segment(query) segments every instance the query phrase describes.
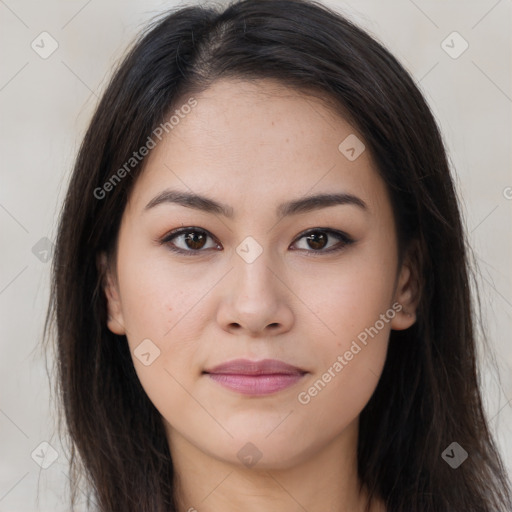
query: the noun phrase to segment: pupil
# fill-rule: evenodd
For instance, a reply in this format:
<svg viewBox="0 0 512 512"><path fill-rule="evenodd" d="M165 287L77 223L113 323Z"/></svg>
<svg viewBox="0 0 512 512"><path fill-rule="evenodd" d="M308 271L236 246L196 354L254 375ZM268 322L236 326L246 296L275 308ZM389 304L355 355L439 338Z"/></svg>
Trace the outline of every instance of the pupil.
<svg viewBox="0 0 512 512"><path fill-rule="evenodd" d="M186 242L188 247L194 249L200 249L204 244L204 234L200 233L188 233L186 236ZM202 240L198 242L196 238L202 239Z"/></svg>
<svg viewBox="0 0 512 512"><path fill-rule="evenodd" d="M319 249L324 247L327 238L325 234L326 233L315 233L308 236L308 242L310 246L314 249ZM318 240L320 237L321 241L319 242Z"/></svg>

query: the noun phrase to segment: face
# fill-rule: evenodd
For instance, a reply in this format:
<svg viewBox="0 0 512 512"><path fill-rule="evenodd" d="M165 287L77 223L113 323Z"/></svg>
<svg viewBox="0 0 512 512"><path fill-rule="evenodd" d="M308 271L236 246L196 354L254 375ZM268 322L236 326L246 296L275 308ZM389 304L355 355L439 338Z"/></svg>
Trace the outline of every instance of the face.
<svg viewBox="0 0 512 512"><path fill-rule="evenodd" d="M132 191L121 221L115 267L109 270L105 286L109 311L108 329L126 335L134 365L143 388L164 419L171 445L180 441L216 459L241 465L252 456L262 468L286 468L308 458L352 429L375 389L385 361L390 329L406 329L415 321L409 266L398 268L397 237L388 193L357 130L314 98L303 96L267 79L250 83L223 79L195 98L197 102L149 153L146 165ZM240 359L251 361L274 360L292 366L241 363L215 370L218 365ZM205 196L226 209L200 200L179 201L179 193ZM305 201L314 195L339 195L329 201Z"/></svg>

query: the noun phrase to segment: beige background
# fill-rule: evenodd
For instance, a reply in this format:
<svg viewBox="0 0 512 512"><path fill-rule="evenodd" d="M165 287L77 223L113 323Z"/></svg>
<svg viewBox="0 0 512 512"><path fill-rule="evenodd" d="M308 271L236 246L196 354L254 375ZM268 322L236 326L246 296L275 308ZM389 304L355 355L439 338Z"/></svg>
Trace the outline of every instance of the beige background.
<svg viewBox="0 0 512 512"><path fill-rule="evenodd" d="M0 41L2 64L0 70L1 160L0 216L2 239L0 283L1 333L0 344L0 511L67 511L63 497L67 479L67 461L54 431L55 422L49 402L49 386L44 361L38 349L47 302L49 262L44 263L44 237L54 241L57 215L77 148L94 106L116 59L147 20L177 2L129 0L68 0L64 1L0 0ZM501 380L484 366L486 408L509 471L512 467L512 343L512 262L511 89L511 0L449 1L326 1L365 27L397 56L419 83L441 126L457 176L457 185L462 198L465 220L481 273L481 296L490 339L500 368ZM48 469L42 469L30 455L44 441L49 442L60 457ZM441 42L456 30L470 46L455 60L444 51ZM56 51L44 60L30 46L44 30L59 43ZM462 40L454 40L455 50L461 48ZM39 258L31 250L39 243Z"/></svg>

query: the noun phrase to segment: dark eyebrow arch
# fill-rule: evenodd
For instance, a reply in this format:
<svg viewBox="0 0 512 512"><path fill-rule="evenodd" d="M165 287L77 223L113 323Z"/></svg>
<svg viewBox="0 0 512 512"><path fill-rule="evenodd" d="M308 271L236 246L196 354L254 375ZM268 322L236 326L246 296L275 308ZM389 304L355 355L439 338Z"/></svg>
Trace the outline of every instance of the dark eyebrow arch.
<svg viewBox="0 0 512 512"><path fill-rule="evenodd" d="M293 200L282 204L277 207L276 213L279 218L308 212L336 205L353 205L358 207L365 211L369 211L365 201L354 195L346 193L322 193ZM227 218L232 219L235 217L233 207L223 204L205 196L189 192L166 189L151 200L145 207L145 211L165 203L172 203L214 214L219 214Z"/></svg>

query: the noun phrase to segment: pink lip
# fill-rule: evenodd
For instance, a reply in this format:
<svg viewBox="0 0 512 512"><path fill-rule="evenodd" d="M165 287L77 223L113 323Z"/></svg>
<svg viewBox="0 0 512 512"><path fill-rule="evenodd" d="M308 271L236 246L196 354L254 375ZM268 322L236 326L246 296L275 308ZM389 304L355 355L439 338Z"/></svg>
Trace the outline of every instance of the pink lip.
<svg viewBox="0 0 512 512"><path fill-rule="evenodd" d="M259 361L253 361L245 359L237 359L219 365L213 368L204 371L209 377L225 387L237 392L250 395L263 395L276 392L291 386L300 380L307 372L301 369L278 360L272 359L267 359Z"/></svg>

